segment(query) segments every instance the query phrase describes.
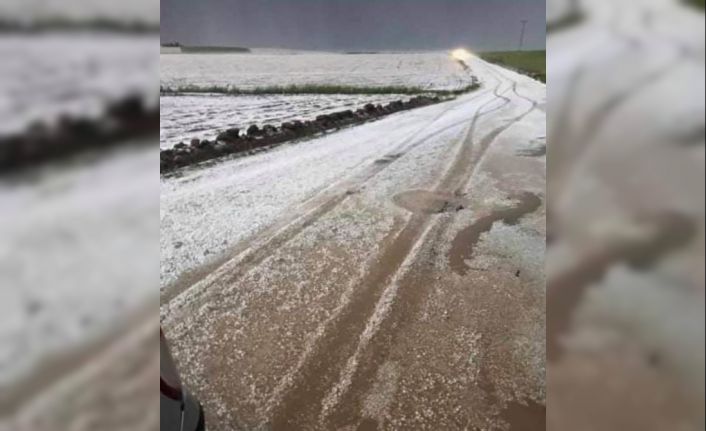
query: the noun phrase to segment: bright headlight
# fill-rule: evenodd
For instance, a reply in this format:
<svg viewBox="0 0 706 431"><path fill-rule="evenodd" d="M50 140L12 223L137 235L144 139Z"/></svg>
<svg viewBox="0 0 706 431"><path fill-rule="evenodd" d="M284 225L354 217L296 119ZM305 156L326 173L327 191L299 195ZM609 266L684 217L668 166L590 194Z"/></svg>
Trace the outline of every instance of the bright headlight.
<svg viewBox="0 0 706 431"><path fill-rule="evenodd" d="M462 61L468 60L472 55L469 51L463 48L459 48L452 51L451 55L454 59Z"/></svg>

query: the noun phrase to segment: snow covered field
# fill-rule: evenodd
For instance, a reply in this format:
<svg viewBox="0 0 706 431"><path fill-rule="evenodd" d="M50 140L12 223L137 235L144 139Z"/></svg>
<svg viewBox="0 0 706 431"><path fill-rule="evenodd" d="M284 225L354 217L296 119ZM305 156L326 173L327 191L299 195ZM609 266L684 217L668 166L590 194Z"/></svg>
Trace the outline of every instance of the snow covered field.
<svg viewBox="0 0 706 431"><path fill-rule="evenodd" d="M159 62L157 56L158 37L78 33L74 34L5 35L0 38L0 116L0 134L21 132L33 121L53 121L60 115L69 115L83 117L99 115L105 107L107 101L132 93L142 94L154 105L156 101L157 76L159 72Z"/></svg>
<svg viewBox="0 0 706 431"><path fill-rule="evenodd" d="M205 86L209 85L226 86L248 89L263 86L284 86L292 84L339 85L366 87L397 86L441 90L451 90L465 87L473 82L473 77L445 52L415 53L348 54L266 50L254 50L252 54L161 54L161 85L172 88L188 85ZM382 104L411 97L393 94L375 95L285 95L233 96L213 94L193 94L174 96L163 96L160 101L161 117L160 148L168 148L181 141L186 141L194 137L213 137L221 130L231 127L247 128L250 124L277 124L292 119L308 120L319 115L341 110L359 108L368 103Z"/></svg>
<svg viewBox="0 0 706 431"><path fill-rule="evenodd" d="M360 54L321 53L264 54L256 52L249 54L161 54L160 84L166 87L195 86L234 86L240 88L248 88L272 86L317 84L322 85L345 85L366 87L397 86L410 86L433 90L451 90L461 88L471 84L471 76L446 52Z"/></svg>
<svg viewBox="0 0 706 431"><path fill-rule="evenodd" d="M198 95L164 96L160 97L160 149L169 148L181 141L187 142L193 137L213 139L221 131L234 126L244 131L250 124L269 124L277 126L283 122L297 119L302 120L310 120L319 115L347 109L355 110L368 103L383 104L396 100L406 100L412 96L388 94L381 95L291 95L235 96L212 94L196 94Z"/></svg>

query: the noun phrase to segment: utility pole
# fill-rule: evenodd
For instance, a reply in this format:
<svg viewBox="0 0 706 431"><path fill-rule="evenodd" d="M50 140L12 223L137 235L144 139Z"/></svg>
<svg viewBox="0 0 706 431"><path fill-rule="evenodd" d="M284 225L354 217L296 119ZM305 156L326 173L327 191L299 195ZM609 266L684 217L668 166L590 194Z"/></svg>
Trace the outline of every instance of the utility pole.
<svg viewBox="0 0 706 431"><path fill-rule="evenodd" d="M519 51L522 51L524 43L524 39L526 27L528 20L524 19L522 20L521 21L521 25L522 24L520 36L519 47Z"/></svg>

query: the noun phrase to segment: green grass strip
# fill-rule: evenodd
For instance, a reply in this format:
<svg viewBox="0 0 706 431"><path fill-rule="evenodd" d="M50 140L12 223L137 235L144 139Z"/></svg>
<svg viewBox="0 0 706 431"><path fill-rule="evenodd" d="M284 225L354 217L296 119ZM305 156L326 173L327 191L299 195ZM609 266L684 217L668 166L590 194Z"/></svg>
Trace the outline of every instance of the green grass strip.
<svg viewBox="0 0 706 431"><path fill-rule="evenodd" d="M542 82L546 82L546 51L519 51L489 52L481 53L480 57L488 62L511 68L527 75Z"/></svg>

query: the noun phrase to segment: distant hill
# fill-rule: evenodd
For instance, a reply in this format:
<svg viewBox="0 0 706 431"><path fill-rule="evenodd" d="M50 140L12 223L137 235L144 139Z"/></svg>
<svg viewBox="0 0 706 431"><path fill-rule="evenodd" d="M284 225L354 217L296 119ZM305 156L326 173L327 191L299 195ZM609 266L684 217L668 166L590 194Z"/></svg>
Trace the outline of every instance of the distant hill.
<svg viewBox="0 0 706 431"><path fill-rule="evenodd" d="M46 18L27 21L0 17L0 33L34 33L54 31L66 32L79 31L86 31L145 34L159 33L159 24L147 22L137 21L122 20L107 18L74 19L66 18Z"/></svg>

